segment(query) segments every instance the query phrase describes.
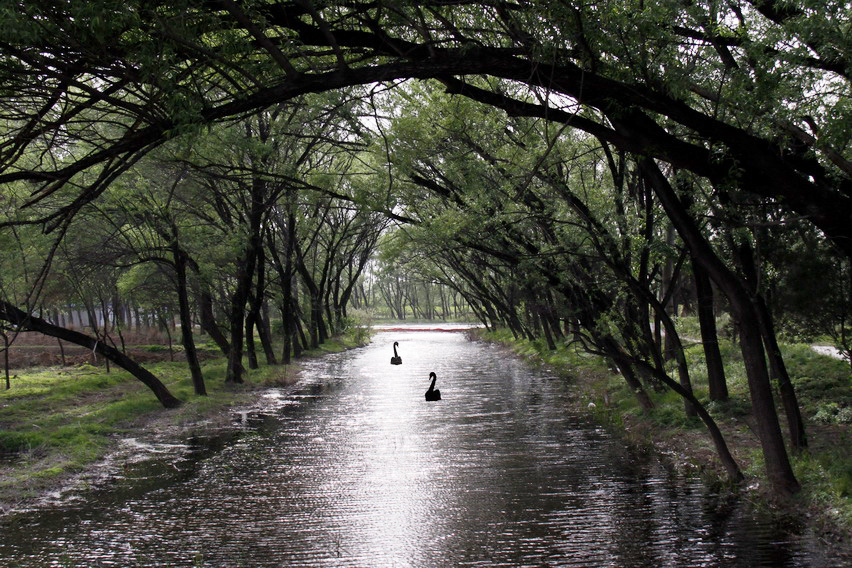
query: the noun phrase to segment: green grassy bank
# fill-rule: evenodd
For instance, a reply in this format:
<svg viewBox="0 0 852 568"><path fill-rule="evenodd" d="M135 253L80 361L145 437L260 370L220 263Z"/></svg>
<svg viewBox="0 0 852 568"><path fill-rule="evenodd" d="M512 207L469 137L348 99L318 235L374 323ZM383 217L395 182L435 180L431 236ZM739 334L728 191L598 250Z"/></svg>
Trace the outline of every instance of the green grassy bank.
<svg viewBox="0 0 852 568"><path fill-rule="evenodd" d="M769 506L784 511L805 511L821 530L832 538L852 540L852 459L852 381L847 363L815 352L806 344L783 344L782 350L802 408L809 446L805 452L791 456L795 472L803 488L791 501L780 502L768 494L759 441L754 432L747 381L738 347L729 341L722 341L722 348L731 400L723 404L709 402L702 346L695 344L686 348L694 391L719 425L733 454L747 477L746 482L734 490L746 492L760 506ZM575 387L575 404L593 413L599 421L634 443L654 446L678 465L701 474L714 484L725 485L724 474L708 433L700 419L686 417L682 399L673 391L648 389L656 407L647 414L641 410L634 395L621 376L609 370L601 358L586 354L571 346L550 351L544 341L516 340L509 331L487 332L479 331L482 339L503 343L523 357L545 365L561 375ZM783 420L783 409L779 408L779 417Z"/></svg>
<svg viewBox="0 0 852 568"><path fill-rule="evenodd" d="M84 365L22 368L14 370L10 390L0 390L0 511L33 498L59 486L72 475L89 467L115 448L118 439L143 433L166 431L173 429L198 429L229 420L227 408L253 400L256 390L293 383L298 375L298 364L270 366L262 364L258 370L247 370L244 385L225 384L226 359L219 357L210 358L201 363L209 396L193 395L189 371L179 352L174 361L147 362L143 365L155 374L184 403L180 408L167 410L161 406L149 389L125 371L115 367L108 374L103 366ZM361 329L357 332L329 340L318 349L304 353L304 357L313 357L362 345L367 338ZM164 351L162 346L152 345L150 352Z"/></svg>

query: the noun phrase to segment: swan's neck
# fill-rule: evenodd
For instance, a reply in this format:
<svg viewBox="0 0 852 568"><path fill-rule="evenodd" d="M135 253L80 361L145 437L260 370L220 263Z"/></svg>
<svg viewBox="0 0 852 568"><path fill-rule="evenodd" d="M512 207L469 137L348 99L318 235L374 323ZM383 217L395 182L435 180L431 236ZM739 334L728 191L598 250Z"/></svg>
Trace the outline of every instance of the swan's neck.
<svg viewBox="0 0 852 568"><path fill-rule="evenodd" d="M397 350L397 349L396 345L393 345L394 355L394 357L398 357Z"/></svg>
<svg viewBox="0 0 852 568"><path fill-rule="evenodd" d="M431 391L433 391L436 383L436 376L432 378L430 386L428 390Z"/></svg>

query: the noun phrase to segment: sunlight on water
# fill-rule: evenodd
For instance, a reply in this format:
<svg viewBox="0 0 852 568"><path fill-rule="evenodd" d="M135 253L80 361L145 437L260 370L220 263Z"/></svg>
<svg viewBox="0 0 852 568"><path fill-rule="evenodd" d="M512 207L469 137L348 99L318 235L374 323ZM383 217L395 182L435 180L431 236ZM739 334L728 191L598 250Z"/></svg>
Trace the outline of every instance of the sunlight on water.
<svg viewBox="0 0 852 568"><path fill-rule="evenodd" d="M635 455L597 426L566 410L571 385L507 356L499 347L467 341L462 333L395 331L379 333L369 347L305 362L304 380L290 389L274 389L261 398L262 408L235 411L235 431L207 439L171 445L132 440L152 454L103 486L75 493L63 501L5 519L0 542L0 564L12 566L321 566L325 567L584 566L637 567L675 566L826 567L847 565L842 560L822 558L816 538L749 516L734 498L712 495L697 481L679 477L648 456ZM436 371L443 401L424 401L430 371ZM399 341L402 366L389 365L393 341Z"/></svg>

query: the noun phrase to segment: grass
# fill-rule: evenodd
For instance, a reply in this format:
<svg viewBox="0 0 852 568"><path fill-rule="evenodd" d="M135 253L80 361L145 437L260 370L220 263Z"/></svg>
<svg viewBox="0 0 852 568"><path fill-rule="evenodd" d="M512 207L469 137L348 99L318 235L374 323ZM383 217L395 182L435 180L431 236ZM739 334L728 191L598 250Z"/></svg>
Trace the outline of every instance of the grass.
<svg viewBox="0 0 852 568"><path fill-rule="evenodd" d="M788 505L787 510L804 510L847 538L852 538L852 459L852 381L847 363L815 352L808 344L783 344L782 352L801 407L810 448L797 455L791 454L791 463L803 489ZM698 469L714 483L724 483L716 454L703 423L686 416L682 399L672 391L648 386L647 390L655 405L651 412L644 412L621 376L609 370L601 358L584 354L574 347L561 346L551 352L543 341L516 340L508 331L488 332L482 330L482 338L507 344L518 354L548 366L571 382L577 406L586 407L602 422L637 443L658 446L684 457L686 466ZM723 336L720 341L730 398L723 403L709 401L706 366L701 346L692 341L685 350L694 392L719 424L734 455L747 477L749 486L767 488L759 442L751 427L751 408L747 378L738 346ZM685 338L699 332L694 318L680 318ZM765 491L752 492L757 500L772 499ZM779 407L779 417L785 430L783 410ZM777 384L773 385L778 402Z"/></svg>
<svg viewBox="0 0 852 568"><path fill-rule="evenodd" d="M118 438L155 424L156 428L200 423L206 417L224 414L224 410L238 403L257 389L290 382L296 374L295 366L271 366L262 364L258 370L248 370L244 385L225 384L226 359L220 358L209 359L201 363L209 396L203 397L194 395L189 371L185 363L178 358L173 362L145 363L145 367L160 379L175 396L185 402L179 409L164 410L150 390L128 373L114 366L109 374L104 368L85 364L74 367L47 367L16 370L10 391L0 389L0 506L33 497L100 459L114 446ZM304 355L308 357L341 351L364 343L364 335L352 333L331 340Z"/></svg>

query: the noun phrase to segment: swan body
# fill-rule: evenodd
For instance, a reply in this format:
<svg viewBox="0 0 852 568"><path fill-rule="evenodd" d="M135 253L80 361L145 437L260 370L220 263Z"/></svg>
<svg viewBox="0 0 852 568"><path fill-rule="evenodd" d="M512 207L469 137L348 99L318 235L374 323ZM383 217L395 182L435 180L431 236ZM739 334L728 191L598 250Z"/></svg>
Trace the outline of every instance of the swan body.
<svg viewBox="0 0 852 568"><path fill-rule="evenodd" d="M397 350L398 342L394 342L393 344L394 354L390 361L392 365L400 365L402 364L402 360L400 356L398 355Z"/></svg>
<svg viewBox="0 0 852 568"><path fill-rule="evenodd" d="M441 400L441 394L439 389L435 389L436 378L436 374L433 372L430 373L431 383L429 388L425 394L425 401L436 401Z"/></svg>

